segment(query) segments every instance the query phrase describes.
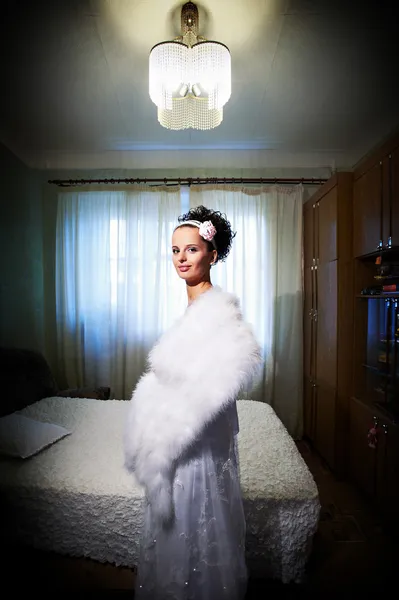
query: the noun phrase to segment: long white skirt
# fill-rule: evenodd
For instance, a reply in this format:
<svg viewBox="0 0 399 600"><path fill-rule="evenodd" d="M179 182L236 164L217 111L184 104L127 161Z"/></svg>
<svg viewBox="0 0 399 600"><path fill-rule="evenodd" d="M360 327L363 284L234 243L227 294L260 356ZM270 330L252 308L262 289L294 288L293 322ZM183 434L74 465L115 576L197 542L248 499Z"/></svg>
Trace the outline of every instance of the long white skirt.
<svg viewBox="0 0 399 600"><path fill-rule="evenodd" d="M227 410L209 427L188 454L181 459L175 469L174 488L175 520L167 527L156 527L151 514L151 506L147 503L145 510L144 527L141 543L135 594L136 600L242 600L246 594L247 574L245 559L245 520L241 496L236 436L238 432L236 407L235 403Z"/></svg>

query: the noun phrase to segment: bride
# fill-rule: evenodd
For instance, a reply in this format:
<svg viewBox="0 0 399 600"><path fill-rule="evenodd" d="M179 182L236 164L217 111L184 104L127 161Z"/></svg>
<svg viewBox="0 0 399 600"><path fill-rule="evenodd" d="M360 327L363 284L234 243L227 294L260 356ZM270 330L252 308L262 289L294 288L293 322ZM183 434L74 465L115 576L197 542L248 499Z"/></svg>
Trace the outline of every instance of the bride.
<svg viewBox="0 0 399 600"><path fill-rule="evenodd" d="M240 487L237 445L238 422L236 404L237 395L243 386L249 384L260 363L260 349L249 325L243 321L237 297L211 285L210 268L227 257L235 235L227 218L219 212L200 206L179 217L172 239L173 262L178 275L186 283L188 307L180 319L163 335L150 352L148 369L141 377L132 395L124 436L125 466L145 488L146 501L135 594L136 600L242 600L246 594L247 576L245 560L245 522Z"/></svg>

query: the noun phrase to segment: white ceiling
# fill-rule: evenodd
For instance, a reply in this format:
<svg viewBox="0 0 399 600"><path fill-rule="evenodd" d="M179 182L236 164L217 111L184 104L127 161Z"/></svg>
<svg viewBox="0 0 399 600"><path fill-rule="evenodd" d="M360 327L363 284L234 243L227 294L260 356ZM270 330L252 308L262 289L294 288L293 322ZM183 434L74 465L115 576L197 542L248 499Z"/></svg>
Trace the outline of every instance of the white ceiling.
<svg viewBox="0 0 399 600"><path fill-rule="evenodd" d="M179 35L181 0L9 0L2 3L0 19L1 84L0 105L0 140L28 165L39 168L123 167L157 163L150 159L158 155L160 163L165 164L166 150L180 150L173 157L188 158L195 165L195 151L213 150L208 156L227 155L242 160L243 150L265 156L273 164L300 163L307 167L319 161L337 166L349 166L399 125L399 29L392 2L370 1L366 3L335 0L205 0L197 3L200 13L200 33L209 39L221 41L230 48L232 59L232 96L225 108L223 124L206 133L190 130L175 132L164 129L157 123L156 110L148 96L148 56L152 45Z"/></svg>

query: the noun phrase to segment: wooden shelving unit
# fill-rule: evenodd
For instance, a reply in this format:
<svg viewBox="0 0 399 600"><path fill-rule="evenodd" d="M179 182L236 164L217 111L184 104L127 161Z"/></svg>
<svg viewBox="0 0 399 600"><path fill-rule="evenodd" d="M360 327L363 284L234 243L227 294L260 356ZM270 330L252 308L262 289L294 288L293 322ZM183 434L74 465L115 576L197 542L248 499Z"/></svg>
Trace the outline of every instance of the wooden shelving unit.
<svg viewBox="0 0 399 600"><path fill-rule="evenodd" d="M336 173L304 206L304 270L305 292L304 315L304 432L314 447L336 473L350 479L372 498L392 527L399 527L399 363L399 290L374 295L372 289L399 282L399 135L387 142L354 168L353 173ZM370 439L370 430L376 431Z"/></svg>
<svg viewBox="0 0 399 600"><path fill-rule="evenodd" d="M399 529L399 414L399 292L387 291L380 294L360 293L376 287L399 283L399 137L389 141L354 170L354 307L353 382L350 404L349 435L349 476L378 506L391 528ZM398 265L398 269L391 273L393 265ZM379 273L382 267L387 270Z"/></svg>

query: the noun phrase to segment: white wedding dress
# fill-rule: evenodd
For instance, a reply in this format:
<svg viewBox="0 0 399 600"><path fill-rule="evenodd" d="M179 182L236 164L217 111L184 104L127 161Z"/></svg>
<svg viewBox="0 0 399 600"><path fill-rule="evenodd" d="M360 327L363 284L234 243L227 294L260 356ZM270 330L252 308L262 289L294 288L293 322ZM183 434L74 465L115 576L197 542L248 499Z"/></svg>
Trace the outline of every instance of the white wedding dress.
<svg viewBox="0 0 399 600"><path fill-rule="evenodd" d="M238 420L235 402L203 431L201 438L176 465L173 490L175 513L175 520L167 527L157 527L152 518L150 504L146 504L135 593L135 600L242 600L246 594L247 576L245 560L245 520L241 495L237 446Z"/></svg>

